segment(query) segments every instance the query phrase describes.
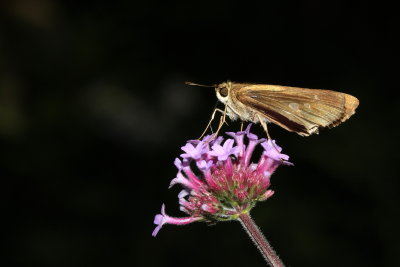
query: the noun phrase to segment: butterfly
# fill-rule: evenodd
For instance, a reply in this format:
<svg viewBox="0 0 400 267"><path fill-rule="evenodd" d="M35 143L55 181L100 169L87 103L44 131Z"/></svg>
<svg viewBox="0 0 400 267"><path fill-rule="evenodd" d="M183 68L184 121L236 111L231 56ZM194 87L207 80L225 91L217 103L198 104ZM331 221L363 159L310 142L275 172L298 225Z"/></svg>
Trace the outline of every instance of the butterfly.
<svg viewBox="0 0 400 267"><path fill-rule="evenodd" d="M243 121L247 121L261 124L269 137L267 123L273 123L289 131L294 132L302 136L307 136L318 133L320 128L331 128L336 126L350 118L354 113L359 104L359 100L355 97L351 95L335 91L318 89L309 89L296 87L262 84L239 83L228 81L216 85L204 87L215 87L217 99L225 105L225 110L215 109L206 130L210 125L217 111L223 113L218 130L222 127L226 116L233 120L239 119ZM188 85L205 86L198 84L187 82Z"/></svg>

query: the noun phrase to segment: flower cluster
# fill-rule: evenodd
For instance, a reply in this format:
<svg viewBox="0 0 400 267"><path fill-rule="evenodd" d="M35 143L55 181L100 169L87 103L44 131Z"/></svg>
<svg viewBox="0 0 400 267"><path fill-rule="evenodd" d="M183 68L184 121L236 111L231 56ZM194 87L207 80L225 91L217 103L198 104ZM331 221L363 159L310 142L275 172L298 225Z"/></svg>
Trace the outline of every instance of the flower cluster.
<svg viewBox="0 0 400 267"><path fill-rule="evenodd" d="M237 219L240 214L247 213L253 208L258 201L263 201L272 196L274 192L268 189L270 185L270 177L280 164L292 165L288 160L288 156L280 153L282 149L273 141L259 138L250 132L251 123L245 131L235 133L231 132L225 133L234 139L225 139L221 137L207 136L201 140L190 140L182 149L185 153L181 154L180 158L176 158L174 163L178 170L177 176L170 182L170 187L176 184L180 184L185 188L178 194L180 210L189 215L188 217L178 218L168 216L165 212L165 206L162 205L161 213L155 216L154 222L157 226L151 235L155 236L164 224L184 225L197 221L211 222L233 220ZM252 155L257 145L262 146L263 152L257 164L251 162ZM244 142L246 136L248 141Z"/></svg>

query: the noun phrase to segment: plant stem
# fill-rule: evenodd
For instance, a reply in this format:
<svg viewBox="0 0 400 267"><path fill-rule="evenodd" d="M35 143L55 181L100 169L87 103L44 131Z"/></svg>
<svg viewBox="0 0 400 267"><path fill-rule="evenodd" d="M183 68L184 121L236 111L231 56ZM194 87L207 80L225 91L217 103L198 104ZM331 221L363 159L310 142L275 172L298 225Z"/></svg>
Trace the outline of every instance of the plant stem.
<svg viewBox="0 0 400 267"><path fill-rule="evenodd" d="M269 265L273 267L284 267L283 263L278 256L264 236L253 220L248 213L244 213L239 216L239 220L244 228L259 250Z"/></svg>

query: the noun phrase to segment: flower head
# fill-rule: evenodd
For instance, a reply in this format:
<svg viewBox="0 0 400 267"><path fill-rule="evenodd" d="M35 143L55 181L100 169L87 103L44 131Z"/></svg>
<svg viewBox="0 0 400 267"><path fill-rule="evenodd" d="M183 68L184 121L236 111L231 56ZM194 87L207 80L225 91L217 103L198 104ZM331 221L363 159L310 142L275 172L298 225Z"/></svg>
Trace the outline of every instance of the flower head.
<svg viewBox="0 0 400 267"><path fill-rule="evenodd" d="M234 138L223 141L223 137L212 138L207 136L201 140L190 140L182 149L185 153L180 155L182 159L177 158L174 163L178 170L177 176L170 182L170 187L178 183L185 188L178 194L180 210L186 213L188 217L177 218L166 215L164 204L161 213L156 215L154 222L157 226L153 232L154 237L164 224L182 225L198 221L214 222L219 221L235 220L242 214L250 211L258 201L263 201L272 196L274 192L269 189L271 175L281 164L292 165L288 160L289 156L281 153L282 149L273 141L260 138L250 133L250 124L245 131L226 134ZM263 152L257 162L252 162L253 151L259 145L263 148ZM244 142L246 136L248 141Z"/></svg>

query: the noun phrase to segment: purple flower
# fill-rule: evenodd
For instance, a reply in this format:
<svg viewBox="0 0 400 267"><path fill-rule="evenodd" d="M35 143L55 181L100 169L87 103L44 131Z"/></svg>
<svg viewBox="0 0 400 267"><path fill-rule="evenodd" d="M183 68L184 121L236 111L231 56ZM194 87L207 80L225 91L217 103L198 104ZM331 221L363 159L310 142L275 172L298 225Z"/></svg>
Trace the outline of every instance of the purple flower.
<svg viewBox="0 0 400 267"><path fill-rule="evenodd" d="M181 157L184 159L191 159L189 158L195 159L195 160L200 158L204 152L205 148L205 146L204 142L200 142L194 146L192 145L194 144L188 143L180 149L187 153L181 154Z"/></svg>
<svg viewBox="0 0 400 267"><path fill-rule="evenodd" d="M258 201L263 201L272 196L274 192L269 189L271 176L280 164L291 165L288 161L289 157L281 153L282 149L274 141L262 139L251 133L249 124L245 131L226 134L234 138L224 140L222 136L212 139L208 135L200 141L196 140L189 141L181 148L185 153L173 161L178 170L178 175L170 182L170 187L176 184L180 184L185 188L178 195L180 210L186 213L189 217L177 218L171 217L165 214L165 208L163 204L161 214L156 215L154 222L157 226L153 232L154 237L164 224L182 225L197 221L215 222L219 221L236 220L240 214L248 213ZM257 161L252 160L253 151L259 144L265 150Z"/></svg>
<svg viewBox="0 0 400 267"><path fill-rule="evenodd" d="M204 136L202 140L201 141L197 140L195 141L200 142L201 142L213 144L217 143L219 144L223 141L223 137L220 136L215 138L215 135L214 134L210 135Z"/></svg>
<svg viewBox="0 0 400 267"><path fill-rule="evenodd" d="M196 162L197 166L200 170L206 170L210 169L210 168L213 164L213 163L210 159L209 161L203 160L198 161Z"/></svg>
<svg viewBox="0 0 400 267"><path fill-rule="evenodd" d="M189 162L188 160L184 158L182 161L178 158L177 157L174 161L174 165L176 166L178 170L182 170L184 168L189 166Z"/></svg>
<svg viewBox="0 0 400 267"><path fill-rule="evenodd" d="M253 124L249 124L246 129L245 132L247 136L250 140L258 140L258 139L257 135L254 134L250 132L250 129L252 125Z"/></svg>
<svg viewBox="0 0 400 267"><path fill-rule="evenodd" d="M212 147L212 151L211 151L208 153L209 155L218 157L219 162L220 161L224 161L231 155L235 155L235 156L239 153L240 149L240 147L236 146L237 147L233 147L234 141L233 139L230 139L226 140L223 146L222 146L218 144L214 144Z"/></svg>
<svg viewBox="0 0 400 267"><path fill-rule="evenodd" d="M226 134L234 138L237 145L237 146L241 148L239 152L239 156L242 156L244 152L245 147L243 141L244 143L244 137L246 133L246 131L241 131L236 133L232 132L227 132Z"/></svg>
<svg viewBox="0 0 400 267"><path fill-rule="evenodd" d="M289 158L289 156L284 154L281 154L282 148L277 145L274 139L273 141L269 140L268 140L260 144L263 146L263 147L265 151L264 152L265 155L270 158L279 161L277 160L282 160L287 161Z"/></svg>
<svg viewBox="0 0 400 267"><path fill-rule="evenodd" d="M169 187L170 189L173 185L178 184L180 184L184 186L184 187L191 188L191 189L196 187L195 185L180 172L178 172L176 177L175 178L171 180Z"/></svg>

